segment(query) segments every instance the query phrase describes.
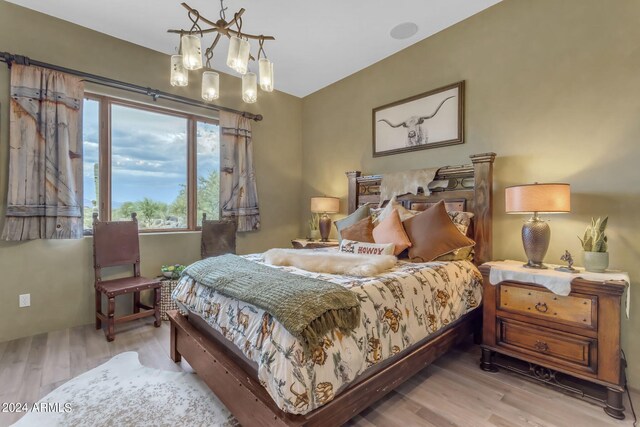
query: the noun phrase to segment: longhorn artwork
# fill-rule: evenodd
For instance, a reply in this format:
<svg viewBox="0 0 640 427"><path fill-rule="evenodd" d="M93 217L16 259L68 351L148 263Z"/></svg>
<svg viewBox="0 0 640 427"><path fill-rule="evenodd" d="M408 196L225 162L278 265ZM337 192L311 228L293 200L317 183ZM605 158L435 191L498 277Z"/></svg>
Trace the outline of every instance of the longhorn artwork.
<svg viewBox="0 0 640 427"><path fill-rule="evenodd" d="M464 80L457 83L373 109L373 157L423 149L463 143L464 115Z"/></svg>

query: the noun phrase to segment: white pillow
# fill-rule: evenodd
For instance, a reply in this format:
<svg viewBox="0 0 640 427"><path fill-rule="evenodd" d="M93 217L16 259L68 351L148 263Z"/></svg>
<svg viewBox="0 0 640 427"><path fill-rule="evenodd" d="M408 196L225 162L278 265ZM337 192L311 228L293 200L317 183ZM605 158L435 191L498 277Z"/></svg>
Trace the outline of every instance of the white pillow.
<svg viewBox="0 0 640 427"><path fill-rule="evenodd" d="M339 252L350 253L361 255L394 255L395 246L393 243L385 244L368 243L351 240L343 239L340 244Z"/></svg>
<svg viewBox="0 0 640 427"><path fill-rule="evenodd" d="M404 221L409 218L415 215L420 212L415 211L411 211L405 208L402 204L397 201L396 196L393 196L389 201L385 207L377 211L373 210L373 224L376 225L383 221L395 208L397 210L401 221Z"/></svg>

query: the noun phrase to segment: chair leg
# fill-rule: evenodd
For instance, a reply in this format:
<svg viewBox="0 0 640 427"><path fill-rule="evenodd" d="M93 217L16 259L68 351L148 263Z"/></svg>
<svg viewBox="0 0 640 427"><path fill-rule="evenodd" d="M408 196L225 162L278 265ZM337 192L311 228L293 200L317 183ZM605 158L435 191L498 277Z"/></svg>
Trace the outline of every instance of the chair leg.
<svg viewBox="0 0 640 427"><path fill-rule="evenodd" d="M157 287L159 288L154 288L154 315L155 319L154 326L156 327L160 327L161 325L160 300L161 302L161 288Z"/></svg>
<svg viewBox="0 0 640 427"><path fill-rule="evenodd" d="M140 293L139 291L135 291L133 294L133 313L139 313L140 311Z"/></svg>
<svg viewBox="0 0 640 427"><path fill-rule="evenodd" d="M106 337L109 342L113 341L115 337L115 297L109 297L108 302L108 315L107 326Z"/></svg>
<svg viewBox="0 0 640 427"><path fill-rule="evenodd" d="M101 292L99 292L96 288L95 293L95 309L96 313L95 324L96 330L97 330L101 329L102 325L102 321L97 315L102 313L102 309L101 304L102 301L101 296Z"/></svg>

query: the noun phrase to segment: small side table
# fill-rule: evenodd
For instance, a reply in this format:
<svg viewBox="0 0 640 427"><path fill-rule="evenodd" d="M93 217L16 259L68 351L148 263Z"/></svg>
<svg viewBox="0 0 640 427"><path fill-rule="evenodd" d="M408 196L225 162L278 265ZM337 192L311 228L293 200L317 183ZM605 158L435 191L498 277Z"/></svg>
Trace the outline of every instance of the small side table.
<svg viewBox="0 0 640 427"><path fill-rule="evenodd" d="M171 279L161 276L157 278L159 278L161 282L161 297L160 306L161 320L169 320L167 313L170 310L179 310L179 308L175 302L172 298L172 292L176 287L180 279Z"/></svg>
<svg viewBox="0 0 640 427"><path fill-rule="evenodd" d="M610 279L603 274L600 278L592 274L585 274L585 278L569 276L570 284L568 295L564 296L551 292L545 287L535 283L545 283L545 276L556 274L552 270L527 272L520 280L513 274L521 265L508 266L506 262L498 262L492 266L485 264L480 267L483 277L483 327L481 368L486 371L495 372L498 367L519 373L533 379L569 392L595 400L604 406L604 411L613 418L624 419L623 394L625 388L624 363L621 359L620 331L623 294L627 285L626 281ZM513 279L503 279L500 283L490 284L491 268L498 268L509 273Z"/></svg>
<svg viewBox="0 0 640 427"><path fill-rule="evenodd" d="M297 239L291 240L292 248L297 249L313 249L324 248L339 247L339 240L329 240L325 242L319 240Z"/></svg>

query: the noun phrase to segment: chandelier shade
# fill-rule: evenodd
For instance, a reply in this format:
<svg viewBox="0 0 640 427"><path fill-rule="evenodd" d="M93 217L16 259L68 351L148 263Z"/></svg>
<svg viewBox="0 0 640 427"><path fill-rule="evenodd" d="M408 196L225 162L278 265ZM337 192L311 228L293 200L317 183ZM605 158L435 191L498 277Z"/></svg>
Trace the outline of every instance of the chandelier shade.
<svg viewBox="0 0 640 427"><path fill-rule="evenodd" d="M178 87L183 87L188 85L188 73L183 64L183 59L182 55L171 55L171 67L170 82L171 86Z"/></svg>
<svg viewBox="0 0 640 427"><path fill-rule="evenodd" d="M274 88L274 84L273 63L266 58L260 58L259 61L259 79L260 87L263 91L268 92L272 92Z"/></svg>
<svg viewBox="0 0 640 427"><path fill-rule="evenodd" d="M257 77L255 73L252 72L248 72L242 76L242 97L244 102L249 103L255 103L257 100Z"/></svg>
<svg viewBox="0 0 640 427"><path fill-rule="evenodd" d="M205 71L202 76L202 86L201 97L206 101L212 101L219 98L219 73L212 71Z"/></svg>
<svg viewBox="0 0 640 427"><path fill-rule="evenodd" d="M243 75L247 72L250 53L250 43L246 40L234 36L230 38L227 60L227 65L238 73Z"/></svg>
<svg viewBox="0 0 640 427"><path fill-rule="evenodd" d="M201 46L201 41L199 36L191 34L186 34L181 36L181 44L184 68L188 70L196 70L202 68L203 64Z"/></svg>

